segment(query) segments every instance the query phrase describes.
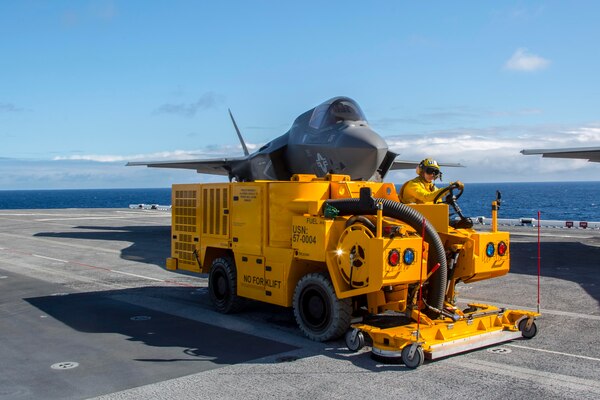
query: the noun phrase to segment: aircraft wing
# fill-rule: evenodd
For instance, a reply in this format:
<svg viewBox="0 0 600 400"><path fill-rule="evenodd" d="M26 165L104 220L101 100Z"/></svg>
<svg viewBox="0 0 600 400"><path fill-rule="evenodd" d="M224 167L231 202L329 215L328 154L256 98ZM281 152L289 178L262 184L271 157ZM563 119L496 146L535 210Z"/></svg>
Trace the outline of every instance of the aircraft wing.
<svg viewBox="0 0 600 400"><path fill-rule="evenodd" d="M410 169L414 169L419 165L420 161L395 160L390 168L391 170ZM464 167L462 164L458 163L439 163L440 167Z"/></svg>
<svg viewBox="0 0 600 400"><path fill-rule="evenodd" d="M543 157L554 158L586 159L591 162L600 162L600 147L582 147L578 148L547 149L527 149L521 150L521 153L525 155L530 155L541 154Z"/></svg>
<svg viewBox="0 0 600 400"><path fill-rule="evenodd" d="M192 169L200 173L215 175L229 175L232 164L246 159L246 157L230 157L232 158L210 159L180 160L160 161L127 162L126 166L144 166L158 168Z"/></svg>

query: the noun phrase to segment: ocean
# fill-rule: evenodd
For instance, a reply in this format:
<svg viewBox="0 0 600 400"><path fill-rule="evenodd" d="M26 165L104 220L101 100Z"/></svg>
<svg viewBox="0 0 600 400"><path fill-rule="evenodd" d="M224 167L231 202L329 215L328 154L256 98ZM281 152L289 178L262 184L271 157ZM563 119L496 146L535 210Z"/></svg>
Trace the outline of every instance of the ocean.
<svg viewBox="0 0 600 400"><path fill-rule="evenodd" d="M495 198L497 189L502 193L502 202L499 214L499 218L536 218L539 210L542 219L553 220L600 221L600 182L546 182L542 183L478 183L466 184L464 193L458 202L465 215L473 217L482 216L491 217L491 203ZM79 208L126 208L131 204L152 204L169 205L171 201L170 188L152 189L116 189L54 190L0 190L0 209L46 209Z"/></svg>

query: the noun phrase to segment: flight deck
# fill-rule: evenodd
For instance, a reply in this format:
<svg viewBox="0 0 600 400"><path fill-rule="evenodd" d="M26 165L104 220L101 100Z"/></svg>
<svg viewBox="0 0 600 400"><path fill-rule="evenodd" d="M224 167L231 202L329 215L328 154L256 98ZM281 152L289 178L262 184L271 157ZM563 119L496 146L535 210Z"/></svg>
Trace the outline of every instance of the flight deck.
<svg viewBox="0 0 600 400"><path fill-rule="evenodd" d="M226 315L215 312L209 298L206 276L171 272L164 267L171 246L171 219L169 211L138 209L61 209L53 210L0 210L0 399L67 399L202 398L340 398L367 396L382 398L541 398L599 398L600 389L600 229L543 228L541 234L540 333L532 340L517 340L426 363L417 370L373 361L369 347L355 354L345 348L344 340L320 343L305 338L296 325L292 310L251 301L241 313ZM502 278L457 286L461 302L489 302L501 307L537 310L538 290L538 252L537 229L528 226L511 228L511 272Z"/></svg>

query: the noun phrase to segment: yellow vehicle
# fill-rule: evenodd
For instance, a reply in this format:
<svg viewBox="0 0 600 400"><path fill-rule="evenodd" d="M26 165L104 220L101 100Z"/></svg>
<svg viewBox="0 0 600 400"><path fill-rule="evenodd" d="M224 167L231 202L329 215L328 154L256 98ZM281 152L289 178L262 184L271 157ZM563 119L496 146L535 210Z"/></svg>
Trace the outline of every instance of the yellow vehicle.
<svg viewBox="0 0 600 400"><path fill-rule="evenodd" d="M478 232L471 228L454 228L448 224L449 208L447 204L407 205L400 203L393 184L367 181L351 181L349 176L331 174L319 179L314 175L294 175L290 181L265 181L172 185L172 255L167 261L167 269L209 273L209 293L216 309L224 314L240 310L246 298L292 308L298 325L307 338L326 342L346 334L346 343L351 350L359 350L365 343L365 334L371 338L373 356L388 361L400 360L413 369L421 365L425 357L432 359L512 339L518 336L532 337L538 332L534 320L539 314L522 310L507 310L484 304L471 304L464 311L457 308L455 286L457 282L473 282L505 275L510 265L509 233L497 231L495 211L492 232Z"/></svg>

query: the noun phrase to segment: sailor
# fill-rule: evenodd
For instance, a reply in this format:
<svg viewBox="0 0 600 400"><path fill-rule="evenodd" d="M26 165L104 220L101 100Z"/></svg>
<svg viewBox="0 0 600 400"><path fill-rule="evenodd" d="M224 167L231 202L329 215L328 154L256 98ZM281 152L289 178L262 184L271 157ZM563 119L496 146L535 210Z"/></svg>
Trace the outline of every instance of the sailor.
<svg viewBox="0 0 600 400"><path fill-rule="evenodd" d="M442 175L438 162L430 158L426 158L420 162L416 169L417 177L404 183L398 194L402 203L431 204L436 197L444 188L437 188L433 182L438 178L441 180ZM463 182L457 181L450 184L460 190L464 188Z"/></svg>

